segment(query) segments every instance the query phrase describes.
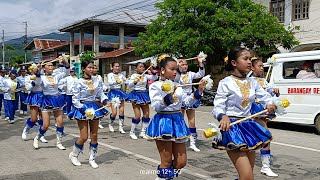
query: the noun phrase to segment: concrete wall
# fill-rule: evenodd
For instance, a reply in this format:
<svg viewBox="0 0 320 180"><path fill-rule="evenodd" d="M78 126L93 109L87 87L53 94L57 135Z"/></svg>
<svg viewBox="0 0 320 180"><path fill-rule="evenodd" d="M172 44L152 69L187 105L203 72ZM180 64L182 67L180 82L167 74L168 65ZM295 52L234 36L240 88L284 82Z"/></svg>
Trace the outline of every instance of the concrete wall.
<svg viewBox="0 0 320 180"><path fill-rule="evenodd" d="M319 12L320 6L320 0L310 0L309 11L309 19L293 21L292 16L293 9L292 4L292 0L285 0L285 20L284 25L287 27L291 26L292 27L299 26L300 28L301 29L295 31L295 37L299 40L300 44L298 47L293 48L292 52L293 51L305 51L312 50L318 48L320 48L320 10ZM272 1L268 0L254 0L257 2L263 4L269 8L269 4ZM282 52L284 51L281 47L280 50Z"/></svg>
<svg viewBox="0 0 320 180"><path fill-rule="evenodd" d="M320 6L320 0L310 0L309 13L309 19L304 20L292 21L292 24L295 26L300 26L300 30L297 32L296 33L296 37L300 42L301 44L320 43L320 10L319 12Z"/></svg>

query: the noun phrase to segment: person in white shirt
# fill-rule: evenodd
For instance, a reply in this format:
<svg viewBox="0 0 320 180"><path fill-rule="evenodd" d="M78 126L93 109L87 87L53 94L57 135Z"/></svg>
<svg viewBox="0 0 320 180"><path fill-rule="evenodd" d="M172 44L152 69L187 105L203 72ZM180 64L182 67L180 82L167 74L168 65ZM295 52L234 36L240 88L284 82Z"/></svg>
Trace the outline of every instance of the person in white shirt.
<svg viewBox="0 0 320 180"><path fill-rule="evenodd" d="M14 109L16 97L16 92L19 91L20 86L19 85L18 81L16 79L17 75L17 71L15 70L11 70L9 76L9 78L4 80L2 89L4 93L4 105L8 111L8 115L9 117L8 121L12 124L14 123L15 109Z"/></svg>
<svg viewBox="0 0 320 180"><path fill-rule="evenodd" d="M318 77L316 75L315 72L312 71L312 63L305 62L303 65L302 70L300 70L296 77L298 79L313 79Z"/></svg>
<svg viewBox="0 0 320 180"><path fill-rule="evenodd" d="M1 118L1 112L4 96L4 92L2 90L3 84L4 78L5 80L4 75L5 77L5 72L2 66L0 66L0 120Z"/></svg>
<svg viewBox="0 0 320 180"><path fill-rule="evenodd" d="M172 179L180 174L180 170L186 165L187 161L186 147L185 142L187 142L191 134L181 112L181 107L183 103L188 106L193 104L200 99L204 89L205 82L201 81L197 90L193 93L189 95L183 92L182 87L178 87L178 83L173 82L176 76L178 66L176 60L166 55L161 55L158 59L161 72L160 80L153 83L149 86L149 91L151 102L151 107L157 112L151 121L146 131L146 135L150 140L155 140L161 161L157 169L157 174L160 179ZM163 87L165 82L170 82L170 88L173 92L164 92Z"/></svg>
<svg viewBox="0 0 320 180"><path fill-rule="evenodd" d="M69 158L74 166L80 166L81 164L78 158L79 154L83 151L83 147L88 138L88 128L90 131L90 142L89 163L92 168L98 168L98 165L95 161L96 155L98 148L98 131L99 119L100 119L109 113L105 108L101 108L101 104L102 105L106 106L109 101L107 97L103 92L103 87L99 79L93 76L93 61L87 60L89 61L82 61L81 66L83 73L83 77L75 81L74 87L72 89L72 100L73 106L68 116L71 120L77 120L78 125L80 132L80 137L76 141L73 147L73 151L69 154ZM89 110L91 109L91 113L88 113Z"/></svg>
<svg viewBox="0 0 320 180"><path fill-rule="evenodd" d="M75 73L75 69L73 67L70 71L70 76L67 76L66 79L66 95L65 99L67 104L66 103L65 109L66 107L66 114L70 113L72 104L72 90L74 86L76 80L78 80L78 79Z"/></svg>
<svg viewBox="0 0 320 180"><path fill-rule="evenodd" d="M190 84L193 83L193 80L201 78L205 75L205 70L204 65L202 61L204 61L198 57L199 69L197 73L190 71L188 71L188 65L186 60L182 58L179 62L179 72L176 77L175 82L176 82L182 85L186 84ZM191 106L182 105L182 112L183 114L187 113L189 129L191 133L190 140L190 149L191 149L196 152L200 152L200 149L196 146L197 138L196 122L195 113L195 109L199 107L201 103L199 99L195 104L189 105ZM185 86L181 88L183 88L184 92L188 94L189 95L193 93L193 87L191 86Z"/></svg>
<svg viewBox="0 0 320 180"><path fill-rule="evenodd" d="M115 62L111 63L112 68L112 72L107 75L109 86L110 84L110 90L108 93L108 98L111 102L113 98L119 98L121 102L119 109L119 132L123 134L126 133L123 128L124 124L124 102L127 97L127 95L121 88L124 83L126 83L126 77L122 74L120 72L120 67L119 63ZM114 130L112 124L114 121L116 117L117 113L117 108L111 106L112 113L110 115L111 122L109 124L109 128L110 132L114 132Z"/></svg>
<svg viewBox="0 0 320 180"><path fill-rule="evenodd" d="M131 130L129 136L134 140L138 139L135 133L136 126L140 123L141 113L141 109L143 113L142 120L142 124L141 131L139 135L140 138L148 139L147 138L145 134L146 129L150 121L149 115L149 111L150 111L149 105L151 102L147 88L147 84L149 80L156 80L159 78L158 77L155 73L154 75L142 74L145 70L145 65L142 63L138 63L136 66L136 73L132 74L130 78L128 83L128 87L133 90L128 94L128 98L125 100L132 103L133 110L135 115L133 119L132 117L132 121Z"/></svg>
<svg viewBox="0 0 320 180"><path fill-rule="evenodd" d="M42 110L43 126L39 128L39 131L37 135L34 139L33 145L35 149L39 149L39 139L45 134L48 129L50 125L50 117L52 112L56 120L56 145L58 149L63 150L67 149L61 143L64 132L63 119L63 112L62 110L66 103L63 97L60 93L58 87L66 82L64 78L70 73L68 61L62 60L59 65L59 72L56 72L53 76L53 65L50 61L44 65L44 69L45 75L41 75L36 76L36 80L34 80L34 85L36 86L40 85L42 87L43 93L41 108Z"/></svg>
<svg viewBox="0 0 320 180"><path fill-rule="evenodd" d="M101 76L98 74L97 75L98 69L96 65L94 65L93 70L93 74L92 75L93 77L98 79L98 81L102 84L103 90L104 91L106 91L107 88L103 81ZM101 123L101 118L99 121L99 128L102 129L104 128Z"/></svg>
<svg viewBox="0 0 320 180"><path fill-rule="evenodd" d="M21 76L17 77L17 81L18 81L21 87L21 90L19 94L20 100L20 114L27 114L27 106L24 102L28 95L28 90L26 88L25 81L26 83L26 78L28 78L28 76L26 72L26 70L24 66L22 66L19 71L20 75Z"/></svg>

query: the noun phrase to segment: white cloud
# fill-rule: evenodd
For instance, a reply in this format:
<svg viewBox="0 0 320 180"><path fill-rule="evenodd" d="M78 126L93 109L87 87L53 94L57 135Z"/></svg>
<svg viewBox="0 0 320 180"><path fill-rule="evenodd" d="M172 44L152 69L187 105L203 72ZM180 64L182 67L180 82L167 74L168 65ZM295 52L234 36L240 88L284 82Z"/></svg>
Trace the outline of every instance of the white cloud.
<svg viewBox="0 0 320 180"><path fill-rule="evenodd" d="M130 6L130 8L137 8L140 10L154 10L152 6L153 2L158 1L156 0L106 0L90 0L92 1L84 0L27 0L0 0L0 5L1 9L0 14L0 30L4 29L6 33L6 39L9 39L22 36L24 35L24 24L21 22L28 21L28 35L39 35L51 32L57 32L59 28L76 21L98 14L126 6ZM141 2L139 4L131 6L130 5Z"/></svg>

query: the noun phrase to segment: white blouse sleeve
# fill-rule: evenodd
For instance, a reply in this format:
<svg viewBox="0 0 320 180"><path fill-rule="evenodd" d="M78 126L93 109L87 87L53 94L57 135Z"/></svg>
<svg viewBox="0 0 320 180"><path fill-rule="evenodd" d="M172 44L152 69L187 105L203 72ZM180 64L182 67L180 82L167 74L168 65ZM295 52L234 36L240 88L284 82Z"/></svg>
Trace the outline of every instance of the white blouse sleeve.
<svg viewBox="0 0 320 180"><path fill-rule="evenodd" d="M269 104L272 104L272 99L271 95L258 84L257 81L254 81L255 92L256 98L263 106L265 106Z"/></svg>
<svg viewBox="0 0 320 180"><path fill-rule="evenodd" d="M204 68L199 68L199 71L197 73L191 72L192 81L194 79L198 79L204 77L205 73L205 68L203 67Z"/></svg>
<svg viewBox="0 0 320 180"><path fill-rule="evenodd" d="M72 98L72 102L75 107L79 109L83 107L83 105L80 101L80 87L81 85L79 81L77 80L76 80L74 85L72 89L72 94L73 94Z"/></svg>
<svg viewBox="0 0 320 180"><path fill-rule="evenodd" d="M167 107L167 105L164 101L164 96L165 98L166 94L163 94L161 89L158 88L154 82L149 88L149 94L151 102L151 106L156 112L160 112Z"/></svg>
<svg viewBox="0 0 320 180"><path fill-rule="evenodd" d="M214 107L212 113L213 117L220 121L222 117L222 116L226 114L226 103L228 99L229 90L228 87L227 83L225 80L221 80L219 83L217 90L217 93L214 99Z"/></svg>

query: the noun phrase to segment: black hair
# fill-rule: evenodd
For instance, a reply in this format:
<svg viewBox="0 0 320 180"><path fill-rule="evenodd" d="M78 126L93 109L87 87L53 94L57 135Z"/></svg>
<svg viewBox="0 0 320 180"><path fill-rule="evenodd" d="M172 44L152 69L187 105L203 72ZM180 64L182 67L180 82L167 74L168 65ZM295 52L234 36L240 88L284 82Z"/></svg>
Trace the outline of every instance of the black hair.
<svg viewBox="0 0 320 180"><path fill-rule="evenodd" d="M114 67L116 63L117 64L121 65L117 62L112 62L111 67Z"/></svg>
<svg viewBox="0 0 320 180"><path fill-rule="evenodd" d="M263 62L261 58L257 57L253 57L252 59L251 57L252 66L256 65L259 61Z"/></svg>
<svg viewBox="0 0 320 180"><path fill-rule="evenodd" d="M162 68L166 68L164 67L170 62L176 62L176 60L171 57L166 57L160 61L159 65L160 69Z"/></svg>
<svg viewBox="0 0 320 180"><path fill-rule="evenodd" d="M81 64L81 68L83 69L86 68L91 62L93 65L93 61L89 60L85 61L82 61Z"/></svg>
<svg viewBox="0 0 320 180"><path fill-rule="evenodd" d="M229 51L228 55L227 59L228 57L228 61L226 65L225 64L225 69L226 71L230 71L234 70L234 67L231 62L233 60L237 60L238 56L239 58L240 53L242 53L244 51L250 51L246 48L238 47L235 47L235 48Z"/></svg>
<svg viewBox="0 0 320 180"><path fill-rule="evenodd" d="M135 64L135 67L139 66L141 64L145 67L146 66L145 63L141 62L139 62Z"/></svg>

